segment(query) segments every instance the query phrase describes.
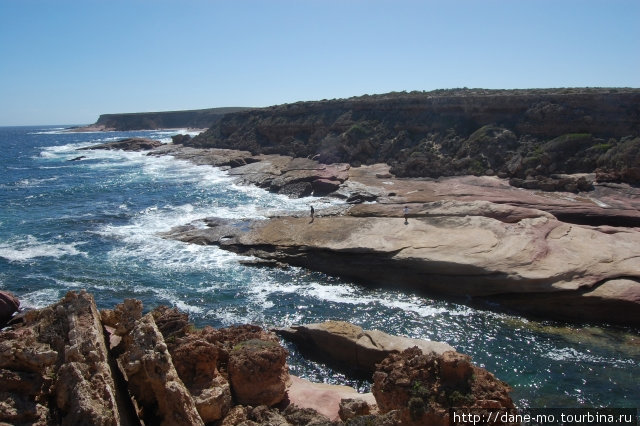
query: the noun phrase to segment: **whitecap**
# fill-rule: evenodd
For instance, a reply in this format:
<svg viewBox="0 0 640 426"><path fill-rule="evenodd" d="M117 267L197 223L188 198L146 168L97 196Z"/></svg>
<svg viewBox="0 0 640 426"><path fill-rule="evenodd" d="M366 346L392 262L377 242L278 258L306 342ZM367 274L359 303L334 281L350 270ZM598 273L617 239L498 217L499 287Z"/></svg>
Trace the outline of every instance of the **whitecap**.
<svg viewBox="0 0 640 426"><path fill-rule="evenodd" d="M44 183L51 182L55 181L59 179L58 177L54 177L50 178L40 178L42 179L34 178L30 178L32 179L26 178L21 180L15 183L15 186L23 188L32 187L36 187Z"/></svg>
<svg viewBox="0 0 640 426"><path fill-rule="evenodd" d="M40 147L41 151L38 156L32 158L36 159L65 159L72 156L78 156L79 154L78 149L90 146L95 143L88 142L77 142L61 145L50 146Z"/></svg>
<svg viewBox="0 0 640 426"><path fill-rule="evenodd" d="M19 296L21 308L36 309L40 309L57 302L61 297L62 290L51 288L43 289L26 293Z"/></svg>
<svg viewBox="0 0 640 426"><path fill-rule="evenodd" d="M51 128L46 130L42 130L28 133L28 134L33 135L48 135L63 134L68 132L68 128L64 127L58 127L54 128Z"/></svg>
<svg viewBox="0 0 640 426"><path fill-rule="evenodd" d="M164 288L159 288L137 285L139 286L134 286L133 291L135 293L141 294L150 292L154 293L155 297L161 300L167 301L169 306L174 306L183 312L191 314L199 315L204 312L204 308L190 304L180 299L176 291Z"/></svg>
<svg viewBox="0 0 640 426"><path fill-rule="evenodd" d="M566 361L582 363L582 362L586 363L605 364L618 365L625 364L636 365L635 361L630 359L626 360L614 358L608 358L582 352L574 348L567 347L561 348L551 348L547 351L543 351L542 354L545 357L555 361Z"/></svg>
<svg viewBox="0 0 640 426"><path fill-rule="evenodd" d="M75 247L84 243L79 242L69 243L43 242L30 234L25 237L21 238L16 238L7 242L0 243L0 257L12 262L25 262L34 258L47 257L59 258L63 256L71 256L82 255L86 256L86 254Z"/></svg>

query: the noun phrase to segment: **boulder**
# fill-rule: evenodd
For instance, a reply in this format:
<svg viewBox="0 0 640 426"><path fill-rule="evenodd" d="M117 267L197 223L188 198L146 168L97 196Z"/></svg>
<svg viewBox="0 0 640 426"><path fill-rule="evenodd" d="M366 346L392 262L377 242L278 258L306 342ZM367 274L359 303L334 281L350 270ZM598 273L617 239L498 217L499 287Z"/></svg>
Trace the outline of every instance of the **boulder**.
<svg viewBox="0 0 640 426"><path fill-rule="evenodd" d="M177 372L180 378L184 382L192 396L198 412L205 423L216 421L224 417L232 406L232 399L230 387L226 378L222 376L218 370L219 356L219 350L216 345L208 341L204 333L195 332L179 339L173 344L169 344L171 356Z"/></svg>
<svg viewBox="0 0 640 426"><path fill-rule="evenodd" d="M375 201L378 197L377 195L373 194L358 192L351 194L346 200L347 203L352 204L357 204L365 202L370 202Z"/></svg>
<svg viewBox="0 0 640 426"><path fill-rule="evenodd" d="M176 145L180 145L188 143L191 139L191 135L185 134L178 134L171 137L172 141L172 143Z"/></svg>
<svg viewBox="0 0 640 426"><path fill-rule="evenodd" d="M371 393L362 394L357 392L357 390L349 386L327 384L325 383L315 383L305 379L291 375L291 385L287 392L290 403L300 408L311 409L332 420L344 419L340 413L343 400L361 401L369 407L375 404L375 399ZM362 409L356 409L354 403L342 409L345 413L350 410L356 412L361 413Z"/></svg>
<svg viewBox="0 0 640 426"><path fill-rule="evenodd" d="M499 409L506 413L516 414L515 406L509 395L510 387L496 378L489 372L472 364L469 356L453 352L446 352L442 354L424 354L417 348L410 348L403 352L391 355L380 363L373 377L374 383L372 389L379 408L382 413L398 410L402 425L437 425L446 426L450 424L449 408L461 408L478 414L480 410L491 409Z"/></svg>
<svg viewBox="0 0 640 426"><path fill-rule="evenodd" d="M358 416L363 416L371 414L371 408L368 402L362 399L345 398L340 401L339 408L339 416L341 420L346 421L350 419L354 418Z"/></svg>
<svg viewBox="0 0 640 426"><path fill-rule="evenodd" d="M313 191L312 183L304 181L300 182L289 183L282 185L277 191L278 194L286 195L292 198L300 198L310 196Z"/></svg>
<svg viewBox="0 0 640 426"><path fill-rule="evenodd" d="M240 405L236 405L230 410L221 422L221 426L235 426L243 422L248 420L247 415L248 417L248 411L247 407Z"/></svg>
<svg viewBox="0 0 640 426"><path fill-rule="evenodd" d="M258 339L251 339L237 344L231 351L229 355L228 373L234 397L238 403L255 406L260 405L272 406L283 400L286 395L286 389L289 384L289 377L286 359L288 352L276 342ZM260 386L255 385L260 382Z"/></svg>
<svg viewBox="0 0 640 426"><path fill-rule="evenodd" d="M0 290L0 328L4 327L11 318L19 309L20 303L18 299L12 293L5 291Z"/></svg>
<svg viewBox="0 0 640 426"><path fill-rule="evenodd" d="M115 384L112 376L100 317L93 296L83 291L79 293L69 292L58 306L62 307L66 314L66 322L63 326L67 333L64 351L64 363L57 372L56 391L56 403L64 418L63 423L70 424L86 424L117 425L121 423L117 406Z"/></svg>
<svg viewBox="0 0 640 426"><path fill-rule="evenodd" d="M328 194L338 189L340 185L340 181L336 180L328 179L315 179L312 183L313 193L315 196L319 196Z"/></svg>
<svg viewBox="0 0 640 426"><path fill-rule="evenodd" d="M324 358L351 368L369 373L375 372L375 366L392 353L397 353L414 346L418 347L426 353L435 353L439 354L455 349L446 343L437 342L390 335L378 330L364 330L360 327L350 323L339 321L326 321L328 322L296 326L289 328L275 330L278 334L297 343L306 352L320 355Z"/></svg>
<svg viewBox="0 0 640 426"><path fill-rule="evenodd" d="M142 317L142 312L143 306L141 301L134 299L125 299L123 303L119 304L112 310L105 310L101 311L101 318L104 325L107 326L113 327L115 334L122 336L126 335L134 328L136 324Z"/></svg>
<svg viewBox="0 0 640 426"><path fill-rule="evenodd" d="M296 426L311 426L315 425L320 426L332 426L334 425L327 416L311 408L306 408L300 407L294 403L290 403L282 413L289 424Z"/></svg>

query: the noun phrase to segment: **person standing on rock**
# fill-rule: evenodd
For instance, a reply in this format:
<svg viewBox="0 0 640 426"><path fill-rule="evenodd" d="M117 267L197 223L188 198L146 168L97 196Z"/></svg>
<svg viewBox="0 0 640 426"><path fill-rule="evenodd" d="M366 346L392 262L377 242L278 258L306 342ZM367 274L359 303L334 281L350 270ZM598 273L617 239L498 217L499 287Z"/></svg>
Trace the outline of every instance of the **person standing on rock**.
<svg viewBox="0 0 640 426"><path fill-rule="evenodd" d="M408 218L409 210L408 206L404 206L403 211L405 222L404 222L406 226L408 223Z"/></svg>
<svg viewBox="0 0 640 426"><path fill-rule="evenodd" d="M314 217L315 211L313 206L310 206L310 215L311 219L310 223L313 223L314 219Z"/></svg>

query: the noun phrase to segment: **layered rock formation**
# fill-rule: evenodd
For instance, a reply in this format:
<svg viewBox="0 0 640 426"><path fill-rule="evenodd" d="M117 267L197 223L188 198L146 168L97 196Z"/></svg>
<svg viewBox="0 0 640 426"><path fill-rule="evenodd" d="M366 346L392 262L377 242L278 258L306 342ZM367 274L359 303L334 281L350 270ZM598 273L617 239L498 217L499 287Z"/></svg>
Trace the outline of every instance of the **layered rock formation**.
<svg viewBox="0 0 640 426"><path fill-rule="evenodd" d="M76 131L121 131L166 129L177 128L191 128L202 129L207 128L219 121L225 114L245 110L248 108L238 107L225 107L197 110L168 111L160 112L125 113L115 114L102 114L94 125L72 129Z"/></svg>
<svg viewBox="0 0 640 426"><path fill-rule="evenodd" d="M204 220L208 227L182 227L169 233L167 237L200 244L213 244L236 252L352 278L364 283L393 287L401 286L444 295L497 300L516 310L557 318L581 321L599 321L630 325L640 325L640 233L633 229L608 227L600 228L566 224L543 211L485 202L448 201L413 205L408 222L403 221L401 206L358 205L340 216L319 217L311 224L306 218L276 217L266 220L231 221L212 218Z"/></svg>
<svg viewBox="0 0 640 426"><path fill-rule="evenodd" d="M423 355L418 346L425 347L423 342L411 340L418 345L404 352L389 348L374 377L380 394L358 394L353 388L312 383L289 375L286 365L286 352L271 333L250 325L218 329L208 327L198 330L190 326L186 314L162 306L143 316L141 302L129 299L112 309L98 313L92 296L83 291L78 293L70 292L59 302L47 308L27 312L22 319L0 334L0 423L48 425L63 424L104 425L130 425L141 424L178 425L219 424L228 426L273 425L289 426L326 425L404 425L406 406L400 397L389 400L389 396L406 394L406 383L394 379L398 363L394 357L428 357L420 365L410 361L411 370L402 374L419 378L427 389L433 389L433 395L421 394L443 406L440 394L457 377L456 389L463 389L458 382L465 381L465 399L458 402L467 407L486 406L487 385L494 389L492 408L512 407L507 387L484 370L470 365L468 357L451 351ZM344 338L343 329L356 330L355 326L341 322L341 328L324 327L327 346ZM392 336L383 336L384 343L393 340ZM473 371L474 379L467 377L467 371ZM441 366L436 371L428 362ZM385 414L378 414L377 404ZM429 371L421 371L423 363Z"/></svg>
<svg viewBox="0 0 640 426"><path fill-rule="evenodd" d="M353 165L387 162L396 175L405 177L468 175L498 175L525 179L561 173L590 173L599 168L603 177L629 182L640 182L640 89L574 89L506 90L456 89L427 92L395 93L328 101L302 102L228 114L207 131L189 142L192 146L239 149L250 151L254 154L277 154L299 157L315 158L324 163L349 163Z"/></svg>

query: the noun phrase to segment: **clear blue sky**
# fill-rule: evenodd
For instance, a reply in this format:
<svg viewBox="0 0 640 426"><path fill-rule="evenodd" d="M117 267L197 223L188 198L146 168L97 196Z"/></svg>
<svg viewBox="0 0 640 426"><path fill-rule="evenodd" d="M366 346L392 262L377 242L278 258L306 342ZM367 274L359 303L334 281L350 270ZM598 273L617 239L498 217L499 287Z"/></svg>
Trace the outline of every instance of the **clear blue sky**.
<svg viewBox="0 0 640 426"><path fill-rule="evenodd" d="M592 87L640 87L640 0L219 0L0 0L0 125L61 124L92 124L101 113L177 110L229 106L262 106L306 100L328 99L394 91L464 87L501 88Z"/></svg>

